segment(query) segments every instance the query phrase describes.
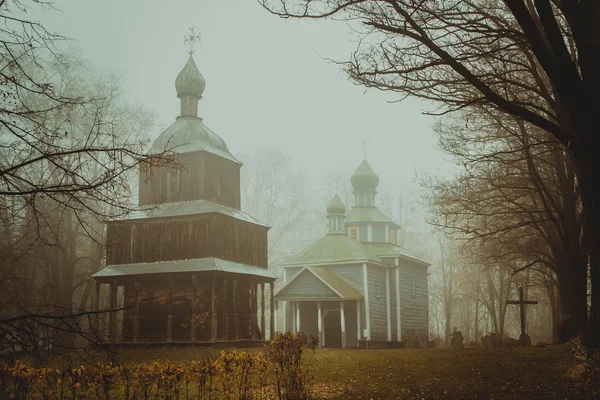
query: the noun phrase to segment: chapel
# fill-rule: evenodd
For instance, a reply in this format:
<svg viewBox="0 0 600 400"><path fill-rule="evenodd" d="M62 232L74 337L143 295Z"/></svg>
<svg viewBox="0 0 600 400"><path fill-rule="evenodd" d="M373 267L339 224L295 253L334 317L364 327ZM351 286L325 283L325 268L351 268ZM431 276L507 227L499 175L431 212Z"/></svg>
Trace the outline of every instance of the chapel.
<svg viewBox="0 0 600 400"><path fill-rule="evenodd" d="M109 307L126 309L118 319L116 313L109 313L107 332L108 340L112 344L191 343L249 342L265 340L266 324L270 324L270 332L274 332L273 310L267 320L264 307L268 300L272 306L275 275L268 270L267 239L268 227L240 209L240 162L232 155L223 139L209 129L199 116L198 109L206 84L190 51L190 56L174 83L180 103L180 112L174 123L158 136L151 146L148 159L167 150L174 153L174 164L166 165L149 161L142 163L139 173L139 210L124 218L109 221L107 233L107 266L93 276L96 282L96 309L99 309L101 286L109 286Z"/></svg>
<svg viewBox="0 0 600 400"><path fill-rule="evenodd" d="M396 234L399 226L378 209L375 201L379 178L365 158L351 177L355 205L348 211L338 195L334 196L327 207L328 233L297 255L292 257L283 263L283 284L275 294L279 312L283 312L282 325L277 331L301 332L318 336L320 346L335 347L401 347L407 345L426 345L428 338L428 264L397 245Z"/></svg>

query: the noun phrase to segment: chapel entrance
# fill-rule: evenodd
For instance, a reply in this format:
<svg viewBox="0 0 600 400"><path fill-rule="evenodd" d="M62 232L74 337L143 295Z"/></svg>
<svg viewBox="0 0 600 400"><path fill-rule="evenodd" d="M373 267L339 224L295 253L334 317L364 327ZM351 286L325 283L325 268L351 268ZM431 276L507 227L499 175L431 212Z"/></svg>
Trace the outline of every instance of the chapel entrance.
<svg viewBox="0 0 600 400"><path fill-rule="evenodd" d="M324 346L329 347L336 347L341 348L342 346L341 315L339 310L338 310L328 310L324 318Z"/></svg>

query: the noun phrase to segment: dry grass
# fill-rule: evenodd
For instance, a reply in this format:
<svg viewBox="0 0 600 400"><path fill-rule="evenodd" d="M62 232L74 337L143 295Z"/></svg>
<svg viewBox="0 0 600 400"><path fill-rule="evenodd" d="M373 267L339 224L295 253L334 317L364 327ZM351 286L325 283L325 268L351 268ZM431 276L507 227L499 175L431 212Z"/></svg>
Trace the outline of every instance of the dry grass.
<svg viewBox="0 0 600 400"><path fill-rule="evenodd" d="M575 386L567 377L567 370L575 364L575 359L565 346L549 346L545 348L469 348L459 351L448 349L374 350L320 350L315 357L315 381L330 393L327 398L368 399L439 399L443 398L460 399L505 399L582 398L575 391Z"/></svg>
<svg viewBox="0 0 600 400"><path fill-rule="evenodd" d="M467 348L459 351L445 348L429 349L347 350L319 349L312 360L315 384L312 391L319 399L547 399L586 398L577 391L575 384L568 376L567 370L575 365L576 360L566 346L556 345L543 348L534 347L524 348ZM195 348L164 349L153 349L121 350L117 357L122 362L134 364L168 360L175 363L184 363L218 356L218 350ZM242 349L251 352L261 352L263 349Z"/></svg>

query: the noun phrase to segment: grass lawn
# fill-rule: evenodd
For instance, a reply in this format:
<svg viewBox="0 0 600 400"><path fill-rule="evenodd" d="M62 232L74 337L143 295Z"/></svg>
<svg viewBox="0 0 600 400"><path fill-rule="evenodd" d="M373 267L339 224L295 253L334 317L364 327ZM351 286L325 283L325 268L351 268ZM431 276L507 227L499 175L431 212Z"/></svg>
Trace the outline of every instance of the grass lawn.
<svg viewBox="0 0 600 400"><path fill-rule="evenodd" d="M412 399L416 398L435 399L448 398L483 399L582 398L575 393L574 385L567 376L567 369L576 362L565 346L549 346L544 348L466 348L460 351L443 348L433 349L383 350L319 350L315 356L315 378L318 391L324 391L323 397L357 399Z"/></svg>
<svg viewBox="0 0 600 400"><path fill-rule="evenodd" d="M429 349L348 350L322 349L317 350L312 361L314 365L315 393L321 399L439 399L446 398L485 399L584 398L577 394L574 383L567 377L567 370L575 364L575 359L564 345L555 345L542 348L535 347L523 348L467 348L459 351L445 348ZM129 363L150 362L167 359L176 363L209 357L216 358L218 350L195 348L183 349L122 350L118 358ZM248 351L258 350L240 349Z"/></svg>

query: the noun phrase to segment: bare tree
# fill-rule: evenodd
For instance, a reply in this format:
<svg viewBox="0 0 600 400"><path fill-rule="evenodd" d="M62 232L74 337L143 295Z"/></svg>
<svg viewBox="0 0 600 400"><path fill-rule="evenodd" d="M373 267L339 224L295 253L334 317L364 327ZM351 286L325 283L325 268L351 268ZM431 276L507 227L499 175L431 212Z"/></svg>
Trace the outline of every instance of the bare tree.
<svg viewBox="0 0 600 400"><path fill-rule="evenodd" d="M563 313L573 318L577 325L575 332L582 333L586 332L588 311L586 302L587 262L582 244L582 212L573 169L561 146L541 130L527 129L517 120L502 118L501 114L471 112L447 125L439 124L437 128L442 148L464 166L464 172L456 180L433 185L432 200L437 216L431 222L476 243L494 246L482 263L512 265L516 272L532 269L548 277L548 283L558 285ZM557 297L549 290L553 302Z"/></svg>
<svg viewBox="0 0 600 400"><path fill-rule="evenodd" d="M309 209L305 189L305 178L303 174L293 171L290 165L290 159L281 153L281 149L273 149L261 150L239 157L246 163L241 173L241 184L243 209L271 227L269 234L269 264L275 267L282 261L300 251L305 243L300 238Z"/></svg>
<svg viewBox="0 0 600 400"><path fill-rule="evenodd" d="M479 0L471 1L455 0L426 2L410 0L287 0L279 1L259 0L261 4L271 12L284 18L328 18L345 20L353 26L360 38L358 47L350 61L342 63L354 82L370 87L412 95L438 102L441 106L437 114L475 106L496 110L547 132L560 143L571 158L585 214L586 246L589 252L592 288L589 344L600 345L600 289L600 270L597 252L600 247L600 192L595 189L598 181L600 140L598 133L600 109L600 80L596 78L600 65L600 40L596 30L600 20L600 4L592 0L579 1Z"/></svg>
<svg viewBox="0 0 600 400"><path fill-rule="evenodd" d="M172 164L172 154L167 150L149 159L146 155L147 139L145 135L152 122L151 114L139 107L131 107L120 100L120 84L113 73L100 76L74 51L60 52L55 46L66 38L47 31L41 24L24 18L31 7L51 8L51 3L8 0L0 3L0 218L3 234L0 240L0 314L3 345L18 344L14 348L22 350L33 347L39 350L42 342L52 344L45 348L54 351L73 347L75 336L91 338L96 334L88 335L78 327L92 328L84 324L91 287L90 274L100 269L103 261L104 232L103 219L126 214L135 208L129 185L130 178L143 162Z"/></svg>

